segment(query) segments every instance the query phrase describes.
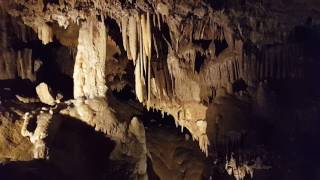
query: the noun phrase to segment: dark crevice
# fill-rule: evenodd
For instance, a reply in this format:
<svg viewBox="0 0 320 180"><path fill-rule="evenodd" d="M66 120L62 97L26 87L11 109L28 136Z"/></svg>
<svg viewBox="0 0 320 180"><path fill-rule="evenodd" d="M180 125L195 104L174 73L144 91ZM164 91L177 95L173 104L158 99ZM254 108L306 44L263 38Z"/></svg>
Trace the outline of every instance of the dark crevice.
<svg viewBox="0 0 320 180"><path fill-rule="evenodd" d="M216 0L214 1L210 0L207 2L209 2L211 6L217 9L221 9L225 7L226 1L224 0Z"/></svg>
<svg viewBox="0 0 320 180"><path fill-rule="evenodd" d="M201 55L201 54L200 52L196 52L195 64L194 68L195 66L195 71L198 73L200 73L201 68L205 60L205 56Z"/></svg>
<svg viewBox="0 0 320 180"><path fill-rule="evenodd" d="M45 5L50 4L55 4L59 5L59 0L44 0L44 2L43 2Z"/></svg>
<svg viewBox="0 0 320 180"><path fill-rule="evenodd" d="M233 89L233 92L245 91L247 89L247 85L243 79L238 79L240 80L236 80L232 85Z"/></svg>
<svg viewBox="0 0 320 180"><path fill-rule="evenodd" d="M28 97L32 97L36 95L35 89L35 85L29 80L15 79L11 79L13 80L0 80L0 94L2 99L15 99L15 95L17 94Z"/></svg>
<svg viewBox="0 0 320 180"><path fill-rule="evenodd" d="M112 39L113 40L115 41L117 45L122 45L122 49L123 48L122 39L120 28L115 20L108 17L105 19L105 23L108 29L107 28L108 34Z"/></svg>
<svg viewBox="0 0 320 180"><path fill-rule="evenodd" d="M225 39L221 40L223 41L219 40L214 40L215 48L215 55L218 56L221 52L227 48L228 48L228 45Z"/></svg>
<svg viewBox="0 0 320 180"><path fill-rule="evenodd" d="M167 41L171 44L170 30L168 24L164 23L162 23L161 26L161 34L165 37Z"/></svg>
<svg viewBox="0 0 320 180"><path fill-rule="evenodd" d="M208 49L209 46L211 42L211 40L193 40L193 42L194 44L199 46L203 48L204 50Z"/></svg>
<svg viewBox="0 0 320 180"><path fill-rule="evenodd" d="M126 85L124 88L119 91L112 91L112 94L119 100L124 101L135 100L136 98L136 97L133 90L130 86Z"/></svg>
<svg viewBox="0 0 320 180"><path fill-rule="evenodd" d="M66 75L61 72L58 65L56 61L57 58L61 58L56 53L59 48L66 48L56 41L52 43L51 43L35 51L35 58L39 57L38 58L42 60L43 64L37 73L37 81L38 83L43 82L47 83L54 91L58 92L62 92L65 98L67 99L72 98L73 94L73 78Z"/></svg>
<svg viewBox="0 0 320 180"><path fill-rule="evenodd" d="M68 168L62 169L60 170L66 174L68 174L74 171L81 171L77 175L76 179L83 176L87 178L91 177L93 179L101 179L101 175L105 173L111 167L108 167L109 163L109 156L115 146L115 142L106 137L105 134L96 131L93 127L89 126L85 123L80 121L81 120L71 118L67 116L62 116L63 122L57 135L51 147L55 150L50 152L50 162L58 167L64 167L63 164L67 165ZM71 144L70 142L75 142ZM64 152L65 154L60 153Z"/></svg>

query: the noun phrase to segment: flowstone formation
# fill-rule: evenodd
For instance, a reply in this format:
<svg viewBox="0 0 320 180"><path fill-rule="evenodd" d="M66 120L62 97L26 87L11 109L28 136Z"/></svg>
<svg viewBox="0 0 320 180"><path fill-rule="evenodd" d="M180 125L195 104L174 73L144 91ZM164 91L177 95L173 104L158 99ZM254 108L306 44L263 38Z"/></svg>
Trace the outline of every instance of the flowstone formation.
<svg viewBox="0 0 320 180"><path fill-rule="evenodd" d="M74 82L74 97L77 98L84 97L91 98L100 97L104 97L107 89L105 80L106 48L106 30L105 26L103 22L98 22L95 17L92 17L87 20L89 21L82 24L79 33L77 52L74 68L74 72L73 76Z"/></svg>
<svg viewBox="0 0 320 180"><path fill-rule="evenodd" d="M243 0L189 1L155 0L114 0L110 1L96 0L16 0L14 1L0 1L0 102L12 108L3 108L0 114L5 122L16 121L3 126L15 129L21 126L21 135L29 141L22 143L33 158L53 162L72 148L72 143L62 143L61 137L65 132L65 126L76 127L83 130L88 126L103 140L114 143L114 147L109 146L110 154L104 154L107 164L91 172L101 179L110 174L120 174L124 176L114 178L147 179L156 176L163 179L212 179L221 170L238 180L253 175L254 169L271 169L264 162L271 163L265 153L260 151L260 140L270 146L277 145L272 138L281 134L265 137L267 133L281 132L280 123L282 128L290 123L294 132L298 125L284 120L291 119L298 124L302 122L302 114L308 114L308 108L318 109L318 104L304 100L304 96L317 99L318 57L316 43L320 38L319 32L320 4L314 0L270 1ZM155 131L169 124L179 127L178 133L187 139L183 143L172 130ZM164 121L172 121L149 126L154 114L161 115ZM105 167L119 167L120 172L105 171ZM193 143L189 139L195 141L203 154L194 149ZM194 169L190 168L190 159L197 163ZM167 145L163 134L170 133ZM245 143L246 138L253 142L252 147ZM167 146L170 151L156 149ZM313 124L316 118L307 116ZM71 171L62 172L73 177ZM298 101L291 104L291 98ZM309 110L313 115L319 113ZM306 109L297 104L306 105ZM17 131L11 131L15 137ZM7 157L11 155L3 150ZM169 157L164 157L162 153L166 153ZM83 170L76 165L76 170Z"/></svg>

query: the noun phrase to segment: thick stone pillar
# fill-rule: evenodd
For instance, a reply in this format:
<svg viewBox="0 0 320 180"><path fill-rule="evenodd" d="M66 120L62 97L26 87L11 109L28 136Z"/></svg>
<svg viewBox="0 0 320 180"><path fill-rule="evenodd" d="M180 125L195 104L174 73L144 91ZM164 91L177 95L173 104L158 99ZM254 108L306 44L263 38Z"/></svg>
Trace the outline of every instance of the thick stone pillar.
<svg viewBox="0 0 320 180"><path fill-rule="evenodd" d="M92 17L87 19L87 21L83 23L79 31L78 45L77 49L77 53L75 62L73 78L74 80L74 98L78 98L83 97L87 98L104 97L107 90L105 79L105 71L106 49L106 30L104 22L99 22L96 17Z"/></svg>

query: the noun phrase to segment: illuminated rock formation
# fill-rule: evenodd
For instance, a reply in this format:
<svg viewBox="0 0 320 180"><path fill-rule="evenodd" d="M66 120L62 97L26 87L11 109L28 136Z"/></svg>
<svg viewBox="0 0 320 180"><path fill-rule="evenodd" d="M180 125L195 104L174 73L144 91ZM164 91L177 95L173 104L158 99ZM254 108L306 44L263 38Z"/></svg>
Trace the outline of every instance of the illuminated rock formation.
<svg viewBox="0 0 320 180"><path fill-rule="evenodd" d="M147 179L153 172L163 179L212 178L213 172L205 173L214 166L237 179L243 179L248 175L252 176L256 156L264 156L248 153L242 136L247 135L253 144L262 141L266 144L273 145L275 137L282 137L280 128L290 124L293 129L285 128L289 141L293 143L299 140L290 137L303 125L310 126L300 134L317 134L311 124L301 122L305 114L316 114L320 89L318 85L319 51L317 44L320 39L320 5L316 0L266 1L244 0L189 1L149 0L130 1L116 0L109 1L97 0L16 0L14 1L0 1L0 100L7 107L0 110L12 116L5 119L24 119L21 135L29 139L34 147L33 158L46 159L72 143L53 142L54 137L64 130L65 126L94 130L95 138L115 143L114 147L108 144L111 154L102 155L113 165L126 164L124 172L107 172L117 174L126 175L134 179ZM171 130L155 131L174 124L179 135L192 139L203 154L199 155L196 149L178 150L186 144L193 147L193 143L173 142L178 139ZM152 133L170 133L168 147L162 142L157 143ZM55 127L55 123L66 121L62 129ZM198 163L193 170L189 158ZM157 146L163 146L171 150L157 150ZM101 166L99 170L103 175L107 167ZM274 132L280 132L274 136L262 134ZM161 118L173 122L159 123ZM148 127L152 120L159 124ZM189 153L196 154L199 158L191 158ZM212 161L210 165L204 168L206 161ZM17 125L7 125L3 127L15 128ZM129 177L115 177L115 179L125 179ZM306 116L314 122L315 117ZM163 153L167 153L169 157L164 157Z"/></svg>
<svg viewBox="0 0 320 180"><path fill-rule="evenodd" d="M107 89L105 82L105 71L106 49L106 30L105 26L103 22L98 22L98 20L92 17L88 19L88 21L83 23L80 29L79 34L78 44L73 76L74 80L74 98L85 97L89 98L100 97L104 97Z"/></svg>

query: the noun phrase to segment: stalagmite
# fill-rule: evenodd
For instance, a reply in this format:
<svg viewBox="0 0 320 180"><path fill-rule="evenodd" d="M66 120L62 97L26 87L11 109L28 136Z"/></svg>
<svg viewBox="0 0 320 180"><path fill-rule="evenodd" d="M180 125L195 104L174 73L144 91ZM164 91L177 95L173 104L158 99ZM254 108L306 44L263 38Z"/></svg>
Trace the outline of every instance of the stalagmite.
<svg viewBox="0 0 320 180"><path fill-rule="evenodd" d="M134 170L134 174L137 178L136 179L146 180L148 179L147 170L147 153L146 140L145 129L142 122L141 122L137 119L139 118L133 117L129 125L129 132L133 135L135 136L138 141L138 142L136 145L140 146L139 150L142 151L136 154L135 154L134 158L137 158L137 162L135 165Z"/></svg>
<svg viewBox="0 0 320 180"><path fill-rule="evenodd" d="M82 24L79 32L78 47L74 69L73 80L74 78L74 97L77 98L83 97L90 98L100 97L104 97L107 90L105 79L105 71L106 49L106 29L103 21L99 22L96 17L92 17Z"/></svg>

